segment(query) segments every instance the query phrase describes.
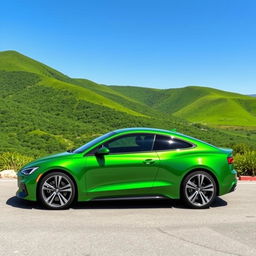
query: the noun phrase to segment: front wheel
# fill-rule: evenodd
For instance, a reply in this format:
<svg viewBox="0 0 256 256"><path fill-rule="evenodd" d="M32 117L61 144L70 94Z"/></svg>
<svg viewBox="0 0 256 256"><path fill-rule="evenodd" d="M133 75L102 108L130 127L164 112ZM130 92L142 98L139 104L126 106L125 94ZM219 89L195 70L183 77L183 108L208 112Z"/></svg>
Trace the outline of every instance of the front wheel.
<svg viewBox="0 0 256 256"><path fill-rule="evenodd" d="M182 197L185 203L190 207L199 209L208 208L214 200L216 196L217 192L216 182L215 181L213 177L208 173L202 170L200 171L196 171L189 174L184 180L182 184Z"/></svg>
<svg viewBox="0 0 256 256"><path fill-rule="evenodd" d="M67 175L61 172L52 172L43 177L39 184L38 192L39 198L41 202L46 208L51 209L65 209L69 207L72 203L74 201L75 195L75 187L74 183L71 178Z"/></svg>

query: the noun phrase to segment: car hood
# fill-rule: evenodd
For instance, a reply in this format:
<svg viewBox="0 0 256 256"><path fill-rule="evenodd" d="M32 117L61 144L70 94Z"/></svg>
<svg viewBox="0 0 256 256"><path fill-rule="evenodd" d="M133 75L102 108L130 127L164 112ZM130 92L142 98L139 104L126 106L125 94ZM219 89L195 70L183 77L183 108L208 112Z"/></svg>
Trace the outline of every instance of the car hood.
<svg viewBox="0 0 256 256"><path fill-rule="evenodd" d="M59 153L46 156L35 160L35 161L39 161L51 159L56 158L65 157L73 155L73 153L69 152L61 152L63 153Z"/></svg>
<svg viewBox="0 0 256 256"><path fill-rule="evenodd" d="M54 159L61 158L67 158L75 155L79 155L77 154L76 154L69 152L64 152L62 153L54 154L43 157L37 159L32 162L31 162L22 168L23 169L29 167L38 165L43 162Z"/></svg>

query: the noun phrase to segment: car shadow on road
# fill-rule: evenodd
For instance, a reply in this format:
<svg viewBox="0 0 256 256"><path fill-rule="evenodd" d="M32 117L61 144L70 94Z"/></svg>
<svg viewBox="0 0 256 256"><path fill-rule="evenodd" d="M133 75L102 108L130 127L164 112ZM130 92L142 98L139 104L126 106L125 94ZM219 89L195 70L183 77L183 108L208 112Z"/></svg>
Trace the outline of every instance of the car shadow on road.
<svg viewBox="0 0 256 256"><path fill-rule="evenodd" d="M14 196L10 198L6 201L7 206L8 205L16 208L27 209L42 209L43 211L43 208L36 202L26 200L18 198L19 197Z"/></svg>
<svg viewBox="0 0 256 256"><path fill-rule="evenodd" d="M156 208L173 208L188 209L181 200L163 199L148 199L144 200L123 200L105 201L101 201L79 202L77 203L71 208L76 209L132 209L137 208L135 209ZM227 205L228 203L224 200L218 197L216 199L211 206L211 208L222 207Z"/></svg>
<svg viewBox="0 0 256 256"><path fill-rule="evenodd" d="M188 209L180 200L162 199L151 199L143 200L125 200L101 201L79 202L75 203L71 208L75 210L84 209L89 209L87 210L94 209L144 209L149 208L147 209L154 208L171 208ZM14 196L10 198L6 201L6 204L13 207L24 209L32 209L45 210L41 205L35 202L20 199ZM213 208L227 206L227 202L221 198L217 197L211 206Z"/></svg>

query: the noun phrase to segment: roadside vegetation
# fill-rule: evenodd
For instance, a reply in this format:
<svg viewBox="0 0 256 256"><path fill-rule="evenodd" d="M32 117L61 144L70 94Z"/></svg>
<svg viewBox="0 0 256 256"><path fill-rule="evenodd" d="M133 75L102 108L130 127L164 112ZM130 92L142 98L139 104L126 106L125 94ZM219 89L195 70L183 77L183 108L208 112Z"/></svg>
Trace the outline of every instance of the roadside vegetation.
<svg viewBox="0 0 256 256"><path fill-rule="evenodd" d="M235 149L236 155L235 153L234 162L235 168L238 172L239 177L240 176L243 175L256 176L256 150L252 150L249 146L244 144L239 144L241 145L237 145Z"/></svg>
<svg viewBox="0 0 256 256"><path fill-rule="evenodd" d="M23 166L28 163L32 161L33 159L32 157L26 156L16 152L6 152L1 154L0 155L0 171L5 170L12 170L17 171Z"/></svg>

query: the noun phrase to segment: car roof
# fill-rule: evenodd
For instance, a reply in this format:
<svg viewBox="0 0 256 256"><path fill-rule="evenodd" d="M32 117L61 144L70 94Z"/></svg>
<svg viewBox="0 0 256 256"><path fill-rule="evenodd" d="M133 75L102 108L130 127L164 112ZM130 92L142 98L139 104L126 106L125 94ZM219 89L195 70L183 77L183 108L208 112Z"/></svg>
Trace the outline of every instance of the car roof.
<svg viewBox="0 0 256 256"><path fill-rule="evenodd" d="M130 128L126 128L120 129L114 131L115 133L132 132L156 132L163 133L174 134L178 134L173 130L169 130L154 128L138 127L134 127Z"/></svg>

